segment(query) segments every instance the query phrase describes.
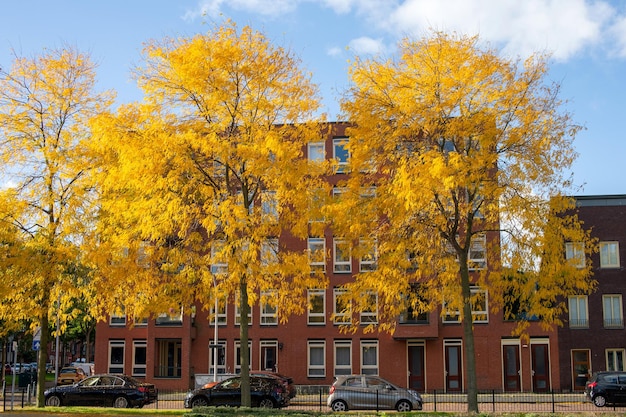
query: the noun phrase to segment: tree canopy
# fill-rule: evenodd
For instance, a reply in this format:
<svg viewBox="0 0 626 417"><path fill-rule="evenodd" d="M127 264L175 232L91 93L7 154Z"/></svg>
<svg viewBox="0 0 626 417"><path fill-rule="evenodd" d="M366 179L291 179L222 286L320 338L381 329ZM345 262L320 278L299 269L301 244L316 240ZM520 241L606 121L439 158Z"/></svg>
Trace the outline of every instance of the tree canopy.
<svg viewBox="0 0 626 417"><path fill-rule="evenodd" d="M442 316L456 315L463 322L468 374L469 411L478 411L472 325L474 307L483 304L487 289L491 309L503 308L512 295L521 300L528 316L537 315L546 326L557 324L566 306L566 295L589 292L593 286L589 264L577 269L564 258L564 241L584 242L588 254L594 247L572 212L572 201L563 194L571 186L568 172L576 155L572 143L580 127L574 124L559 95L559 85L546 82L548 55L535 55L522 62L499 57L496 51L480 46L478 38L436 32L421 39L404 39L399 46L398 60L356 57L350 70L353 84L341 105L353 125L348 144L351 175L334 207L337 213L352 210L354 215L346 217L333 216L339 233L354 242L354 251L363 254L372 253L371 242L376 243L377 270L359 274L348 296L367 304L362 294L373 291L377 292L382 317L387 319L388 327L393 329L394 318L409 307L418 312L440 309ZM523 332L527 324L522 319L518 332Z"/></svg>

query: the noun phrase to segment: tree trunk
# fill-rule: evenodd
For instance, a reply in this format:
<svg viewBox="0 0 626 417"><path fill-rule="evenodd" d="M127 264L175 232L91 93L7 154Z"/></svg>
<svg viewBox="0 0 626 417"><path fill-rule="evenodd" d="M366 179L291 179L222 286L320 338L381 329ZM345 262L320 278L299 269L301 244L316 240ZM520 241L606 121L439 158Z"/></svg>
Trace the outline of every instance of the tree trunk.
<svg viewBox="0 0 626 417"><path fill-rule="evenodd" d="M460 264L460 269L463 305L463 323L465 360L467 373L467 391L468 413L478 413L478 400L475 350L473 328L473 323L471 297L471 291L469 277L469 272L467 260L467 254L463 254L466 256L461 255Z"/></svg>
<svg viewBox="0 0 626 417"><path fill-rule="evenodd" d="M239 307L240 313L240 343L241 383L241 405L244 407L251 407L251 402L249 368L250 365L249 360L248 332L248 316L250 309L248 304L247 285L246 279L244 276L241 280L240 289L240 303Z"/></svg>

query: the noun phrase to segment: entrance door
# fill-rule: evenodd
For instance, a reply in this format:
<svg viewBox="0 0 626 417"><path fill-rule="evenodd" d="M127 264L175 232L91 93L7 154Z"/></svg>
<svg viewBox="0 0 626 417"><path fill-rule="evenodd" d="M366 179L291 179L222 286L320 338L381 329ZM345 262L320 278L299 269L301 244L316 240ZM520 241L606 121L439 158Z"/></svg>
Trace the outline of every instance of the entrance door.
<svg viewBox="0 0 626 417"><path fill-rule="evenodd" d="M541 344L537 343L535 344L531 344L531 354L532 376L533 388L535 392L545 392L549 390L550 386L549 368L548 344Z"/></svg>
<svg viewBox="0 0 626 417"><path fill-rule="evenodd" d="M577 391L584 391L587 380L590 378L590 351L587 349L583 349L579 350L572 350L572 373L573 389Z"/></svg>
<svg viewBox="0 0 626 417"><path fill-rule="evenodd" d="M410 344L408 348L409 383L409 388L422 392L425 390L425 375L424 371L425 355L424 344Z"/></svg>
<svg viewBox="0 0 626 417"><path fill-rule="evenodd" d="M457 344L449 344L445 345L445 363L446 391L462 391L462 379L461 346L460 342Z"/></svg>
<svg viewBox="0 0 626 417"><path fill-rule="evenodd" d="M521 391L520 370L520 356L519 345L503 345L503 357L504 379L504 387L505 391Z"/></svg>

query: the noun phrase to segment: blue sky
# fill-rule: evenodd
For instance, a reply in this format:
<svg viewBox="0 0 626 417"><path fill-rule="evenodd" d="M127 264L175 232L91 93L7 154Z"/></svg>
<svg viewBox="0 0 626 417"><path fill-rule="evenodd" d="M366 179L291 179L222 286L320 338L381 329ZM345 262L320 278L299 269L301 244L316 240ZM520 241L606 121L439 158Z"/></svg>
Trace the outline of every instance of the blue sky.
<svg viewBox="0 0 626 417"><path fill-rule="evenodd" d="M22 0L3 2L0 18L0 68L10 68L13 51L19 56L36 56L45 48L57 48L67 44L89 53L98 66L99 88L116 90L119 103L141 100L141 94L130 77L130 68L139 63L144 42L165 37L186 37L207 31L227 18L234 20L240 28L246 25L264 33L273 43L290 49L302 59L303 67L312 73L324 99L324 109L332 120L337 119L338 97L348 86L347 67L352 55L381 54L392 57L398 39L407 36L424 36L430 28L479 35L480 39L501 50L505 56L523 58L534 52L552 52L549 79L562 85L561 98L569 100L566 108L572 113L575 122L584 126L575 143L579 156L573 168L576 195L626 194L625 174L620 171L626 155L623 121L626 115L626 1L620 0L126 0Z"/></svg>

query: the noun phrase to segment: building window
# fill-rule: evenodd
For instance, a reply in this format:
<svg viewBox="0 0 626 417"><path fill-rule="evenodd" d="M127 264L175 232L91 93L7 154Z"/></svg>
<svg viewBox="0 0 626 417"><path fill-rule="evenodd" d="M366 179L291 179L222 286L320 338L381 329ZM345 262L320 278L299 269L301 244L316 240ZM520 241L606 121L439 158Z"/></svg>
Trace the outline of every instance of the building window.
<svg viewBox="0 0 626 417"><path fill-rule="evenodd" d="M325 242L324 238L308 238L308 245L309 261L312 272L325 272Z"/></svg>
<svg viewBox="0 0 626 417"><path fill-rule="evenodd" d="M211 246L211 273L217 275L222 275L228 273L228 267L226 262L222 258L222 252L225 246L225 241L215 241Z"/></svg>
<svg viewBox="0 0 626 417"><path fill-rule="evenodd" d="M307 376L315 378L318 377L325 377L325 341L321 340L309 340L307 345L308 357Z"/></svg>
<svg viewBox="0 0 626 417"><path fill-rule="evenodd" d="M335 273L351 273L351 254L349 242L344 240L338 239L333 239L333 255L334 264L333 268Z"/></svg>
<svg viewBox="0 0 626 417"><path fill-rule="evenodd" d="M600 254L600 268L617 268L620 266L619 253L619 246L618 242L600 242L599 246Z"/></svg>
<svg viewBox="0 0 626 417"><path fill-rule="evenodd" d="M155 339L156 357L156 362L155 377L172 378L181 378L182 360L182 343L180 339Z"/></svg>
<svg viewBox="0 0 626 417"><path fill-rule="evenodd" d="M120 340L109 340L109 358L108 373L113 373L120 374L124 373L125 342L126 341Z"/></svg>
<svg viewBox="0 0 626 417"><path fill-rule="evenodd" d="M308 307L308 316L307 321L309 325L321 325L325 324L325 319L326 315L325 310L325 289L308 289L308 298L309 302Z"/></svg>
<svg viewBox="0 0 626 417"><path fill-rule="evenodd" d="M335 359L334 364L334 375L348 375L352 374L352 342L348 340L346 341L334 341L334 355Z"/></svg>
<svg viewBox="0 0 626 417"><path fill-rule="evenodd" d="M162 313L157 316L155 320L155 324L161 326L181 326L183 319L183 311L182 307L180 308L170 308L167 313Z"/></svg>
<svg viewBox="0 0 626 417"><path fill-rule="evenodd" d="M400 314L399 322L403 324L428 324L428 312L420 311L419 306L422 305L427 305L427 302L421 294L419 285L415 283L410 285L409 294L403 294L403 296L406 307Z"/></svg>
<svg viewBox="0 0 626 417"><path fill-rule="evenodd" d="M278 257L278 249L279 251L278 239L274 238L263 240L261 247L261 263L263 267L273 266L277 265L279 260Z"/></svg>
<svg viewBox="0 0 626 417"><path fill-rule="evenodd" d="M570 263L577 268L585 268L585 261L584 242L565 242L565 248L566 260Z"/></svg>
<svg viewBox="0 0 626 417"><path fill-rule="evenodd" d="M235 345L235 373L237 374L241 373L241 342L236 340ZM249 368L251 367L252 347L250 340L248 343L248 360Z"/></svg>
<svg viewBox="0 0 626 417"><path fill-rule="evenodd" d="M486 235L482 233L472 237L470 248L468 256L469 266L470 270L474 270L483 269L486 267Z"/></svg>
<svg viewBox="0 0 626 417"><path fill-rule="evenodd" d="M312 162L317 162L317 163L325 161L325 144L322 140L318 142L311 142L307 144L307 150L308 160Z"/></svg>
<svg viewBox="0 0 626 417"><path fill-rule="evenodd" d="M569 328L589 328L588 317L588 301L587 296L570 296L568 300L569 312Z"/></svg>
<svg viewBox="0 0 626 417"><path fill-rule="evenodd" d="M352 304L350 300L346 298L347 291L336 287L333 291L334 302L334 306L333 319L334 324L347 324L351 323L352 315Z"/></svg>
<svg viewBox="0 0 626 417"><path fill-rule="evenodd" d="M613 294L611 295L603 295L603 306L604 328L623 328L622 302L622 298L620 294Z"/></svg>
<svg viewBox="0 0 626 417"><path fill-rule="evenodd" d="M622 372L625 370L624 365L624 349L606 349L606 371L618 371Z"/></svg>
<svg viewBox="0 0 626 417"><path fill-rule="evenodd" d="M363 306L362 310L360 313L360 323L366 325L376 323L378 322L378 296L376 292L371 291L364 295L364 297L367 301L367 304Z"/></svg>
<svg viewBox="0 0 626 417"><path fill-rule="evenodd" d="M218 340L216 344L213 340L209 346L209 373L213 374L215 373L214 364L217 363L217 374L226 374L226 340Z"/></svg>
<svg viewBox="0 0 626 417"><path fill-rule="evenodd" d="M260 341L260 352L261 356L260 358L261 370L270 371L276 372L277 368L277 355L279 344L275 339L271 341Z"/></svg>
<svg viewBox="0 0 626 417"><path fill-rule="evenodd" d="M226 325L227 321L227 304L226 299L221 299L223 300L218 300L217 313L217 321L218 325ZM215 319L216 315L214 301L210 308L209 313L210 317L209 319L209 323L214 326L215 324Z"/></svg>
<svg viewBox="0 0 626 417"><path fill-rule="evenodd" d="M261 200L262 218L271 223L275 223L279 220L278 211L278 204L275 191L263 191L261 194Z"/></svg>
<svg viewBox="0 0 626 417"><path fill-rule="evenodd" d="M336 173L348 173L349 153L347 147L348 141L348 137L339 137L333 139L333 157L337 164Z"/></svg>
<svg viewBox="0 0 626 417"><path fill-rule="evenodd" d="M376 240L363 240L363 238L360 242L360 249L362 252L360 259L359 267L361 272L369 272L377 270L377 244Z"/></svg>
<svg viewBox="0 0 626 417"><path fill-rule="evenodd" d="M126 318L125 311L123 308L118 312L114 312L111 314L109 318L109 322L110 326L119 327L124 327L126 324Z"/></svg>
<svg viewBox="0 0 626 417"><path fill-rule="evenodd" d="M444 313L442 318L442 322L445 323L460 323L461 319L460 318L460 310L456 308L451 308L450 304L448 302L444 302L443 305L443 309Z"/></svg>
<svg viewBox="0 0 626 417"><path fill-rule="evenodd" d="M267 291L261 292L261 298L260 302L261 306L261 316L260 320L262 325L278 325L277 316L277 309L276 305L269 301L272 299L275 299L277 294L275 290Z"/></svg>
<svg viewBox="0 0 626 417"><path fill-rule="evenodd" d="M241 314L239 305L238 296L236 297L235 310L235 325L240 325L241 323ZM248 325L252 325L252 310L253 309L249 308L248 317Z"/></svg>
<svg viewBox="0 0 626 417"><path fill-rule="evenodd" d="M487 290L482 289L477 286L472 286L471 290L472 312L472 321L475 323L488 323L488 295Z"/></svg>
<svg viewBox="0 0 626 417"><path fill-rule="evenodd" d="M147 352L147 344L146 340L134 340L133 343L133 361L132 374L133 376L144 377L146 376Z"/></svg>
<svg viewBox="0 0 626 417"><path fill-rule="evenodd" d="M367 375L378 375L378 341L361 341L361 373Z"/></svg>

